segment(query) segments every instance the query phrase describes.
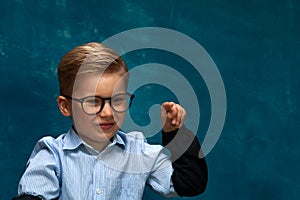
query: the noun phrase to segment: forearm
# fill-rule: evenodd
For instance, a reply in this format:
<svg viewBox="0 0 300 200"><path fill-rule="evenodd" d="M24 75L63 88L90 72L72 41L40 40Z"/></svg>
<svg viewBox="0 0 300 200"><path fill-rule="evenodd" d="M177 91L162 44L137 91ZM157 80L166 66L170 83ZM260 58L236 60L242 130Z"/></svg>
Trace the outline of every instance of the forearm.
<svg viewBox="0 0 300 200"><path fill-rule="evenodd" d="M193 196L198 195L204 192L206 188L208 176L207 167L205 159L200 154L201 150L200 145L195 135L191 131L184 127L169 133L162 132L163 138L163 145L170 150L171 154L172 165L174 170L172 177L172 181L175 189L179 196Z"/></svg>

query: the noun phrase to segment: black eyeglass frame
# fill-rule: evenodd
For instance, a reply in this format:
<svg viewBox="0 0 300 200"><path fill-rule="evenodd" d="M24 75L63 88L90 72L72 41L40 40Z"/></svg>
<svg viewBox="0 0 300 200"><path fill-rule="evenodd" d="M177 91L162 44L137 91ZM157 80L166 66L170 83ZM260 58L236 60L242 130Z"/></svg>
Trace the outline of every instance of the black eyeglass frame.
<svg viewBox="0 0 300 200"><path fill-rule="evenodd" d="M106 98L99 96L89 96L81 98L74 98L70 96L66 95L60 95L68 99L81 103L81 107L84 112L88 115L95 115L101 112L103 109L106 101L109 101L109 103L112 109L116 112L121 113L125 112L131 107L133 99L134 99L135 95L127 92L125 93L119 93L111 97L106 97ZM102 103L98 112L91 114L86 112L83 106L84 99L91 98L92 97L96 97L101 99L102 101ZM122 111L118 111L114 109L114 106L112 106L111 101L113 98L118 96L120 95L128 95L130 99L130 101L128 106L126 110Z"/></svg>

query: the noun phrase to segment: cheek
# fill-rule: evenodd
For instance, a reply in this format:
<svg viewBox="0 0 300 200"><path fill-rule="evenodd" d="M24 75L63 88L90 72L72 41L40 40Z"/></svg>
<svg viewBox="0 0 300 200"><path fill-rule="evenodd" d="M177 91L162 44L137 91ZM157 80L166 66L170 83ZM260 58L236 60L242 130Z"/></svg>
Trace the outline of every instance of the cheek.
<svg viewBox="0 0 300 200"><path fill-rule="evenodd" d="M122 125L126 115L126 113L114 113L113 115L114 119L117 123L119 127Z"/></svg>
<svg viewBox="0 0 300 200"><path fill-rule="evenodd" d="M81 108L79 109L75 109L75 107L72 111L72 116L73 122L75 126L82 126L80 125L86 126L95 119L95 116L89 115L87 115L87 114L83 112Z"/></svg>

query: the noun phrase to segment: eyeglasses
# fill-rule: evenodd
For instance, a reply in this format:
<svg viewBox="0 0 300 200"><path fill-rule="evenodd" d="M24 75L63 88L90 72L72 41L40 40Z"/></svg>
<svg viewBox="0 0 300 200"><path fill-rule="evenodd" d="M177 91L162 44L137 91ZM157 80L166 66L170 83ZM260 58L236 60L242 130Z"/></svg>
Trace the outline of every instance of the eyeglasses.
<svg viewBox="0 0 300 200"><path fill-rule="evenodd" d="M90 96L78 99L79 98L75 98L65 95L61 95L63 96L74 101L81 103L81 106L84 112L89 115L93 115L97 114L101 112L105 104L105 101L109 101L111 108L116 112L121 113L127 111L130 107L132 103L133 98L136 97L132 94L128 93L120 93L111 97L105 98L98 96Z"/></svg>

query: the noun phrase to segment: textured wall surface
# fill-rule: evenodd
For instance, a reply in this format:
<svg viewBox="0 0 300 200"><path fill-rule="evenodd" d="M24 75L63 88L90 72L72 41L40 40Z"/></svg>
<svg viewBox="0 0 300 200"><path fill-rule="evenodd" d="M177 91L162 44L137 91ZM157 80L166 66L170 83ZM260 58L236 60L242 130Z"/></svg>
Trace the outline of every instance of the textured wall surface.
<svg viewBox="0 0 300 200"><path fill-rule="evenodd" d="M0 200L8 199L16 194L18 182L34 145L41 136L50 135L55 136L66 131L70 125L69 119L63 118L57 108L55 100L58 93L58 85L56 75L56 67L62 55L75 46L91 41L102 41L115 34L129 29L148 26L169 28L183 33L194 39L206 49L218 67L223 79L227 96L227 114L224 129L215 147L207 156L209 171L209 183L205 193L189 199L218 200L280 200L284 199L295 200L300 197L300 116L300 83L299 78L300 68L300 2L295 0L254 0L250 1L234 0L191 0L139 1L127 0L113 1L91 0L1 0L0 5L0 81ZM186 62L173 55L157 50L142 50L125 56L130 68L144 63L153 62L162 63L173 67L181 71L193 85L195 92L202 98L200 130L197 135L202 141L209 122L210 112L209 96L201 77L188 67L182 70L182 65L189 66ZM137 98L131 112L136 122L142 126L149 123L147 111L151 104L173 99L174 95L165 88L150 84L136 90ZM143 199L165 199L147 189ZM159 142L159 135L149 138L149 142Z"/></svg>

